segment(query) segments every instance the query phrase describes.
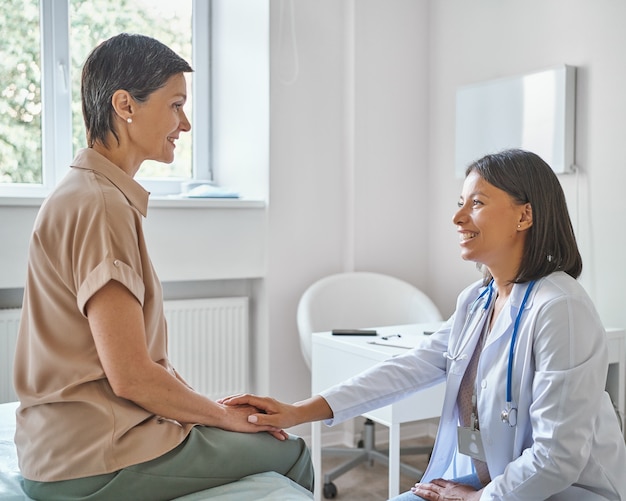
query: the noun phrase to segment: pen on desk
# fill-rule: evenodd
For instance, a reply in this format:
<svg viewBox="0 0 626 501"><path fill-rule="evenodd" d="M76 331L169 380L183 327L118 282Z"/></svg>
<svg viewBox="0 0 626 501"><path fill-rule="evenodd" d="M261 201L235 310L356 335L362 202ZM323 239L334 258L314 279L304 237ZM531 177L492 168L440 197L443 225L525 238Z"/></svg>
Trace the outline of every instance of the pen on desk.
<svg viewBox="0 0 626 501"><path fill-rule="evenodd" d="M402 338L401 334L394 334L392 335L382 336L381 339L386 340L388 340L394 337Z"/></svg>

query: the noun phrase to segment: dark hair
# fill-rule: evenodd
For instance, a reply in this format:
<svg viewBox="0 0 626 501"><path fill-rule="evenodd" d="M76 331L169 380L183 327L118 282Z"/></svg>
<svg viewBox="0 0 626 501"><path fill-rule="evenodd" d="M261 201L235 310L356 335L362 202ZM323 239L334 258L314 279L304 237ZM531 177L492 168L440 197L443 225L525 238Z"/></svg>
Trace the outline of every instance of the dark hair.
<svg viewBox="0 0 626 501"><path fill-rule="evenodd" d="M112 100L113 94L120 89L127 90L136 101L145 102L153 92L164 86L170 77L176 74L193 71L190 65L167 46L155 39L144 35L121 33L99 44L89 55L82 70L81 93L83 116L87 132L87 141L90 148L97 140L105 144L110 131L119 143L119 138L114 127Z"/></svg>
<svg viewBox="0 0 626 501"><path fill-rule="evenodd" d="M563 190L556 175L547 163L536 154L518 149L510 149L486 156L469 165L466 171L466 175L474 171L480 175L484 180L507 193L519 204L531 203L533 223L528 230L521 264L514 282L521 283L538 279L558 270L563 271L577 279L582 270L582 259L578 249ZM491 279L490 273L485 269L485 284Z"/></svg>

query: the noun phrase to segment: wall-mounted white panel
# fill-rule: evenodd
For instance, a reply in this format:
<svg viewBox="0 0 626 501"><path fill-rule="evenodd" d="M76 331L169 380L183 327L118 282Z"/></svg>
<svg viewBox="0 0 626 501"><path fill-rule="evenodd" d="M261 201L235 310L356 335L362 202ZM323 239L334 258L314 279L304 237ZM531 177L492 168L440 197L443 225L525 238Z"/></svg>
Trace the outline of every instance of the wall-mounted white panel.
<svg viewBox="0 0 626 501"><path fill-rule="evenodd" d="M508 78L497 79L465 86L458 88L456 98L456 153L455 170L457 177L464 177L465 169L470 163L487 154L496 152L506 148L521 148L537 153L558 173L572 172L574 168L575 80L575 67L564 65L542 71Z"/></svg>

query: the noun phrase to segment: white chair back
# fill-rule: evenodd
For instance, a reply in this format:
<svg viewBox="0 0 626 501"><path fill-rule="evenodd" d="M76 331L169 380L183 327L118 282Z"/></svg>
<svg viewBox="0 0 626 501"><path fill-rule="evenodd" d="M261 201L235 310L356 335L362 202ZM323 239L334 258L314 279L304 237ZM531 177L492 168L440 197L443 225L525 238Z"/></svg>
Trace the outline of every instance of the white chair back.
<svg viewBox="0 0 626 501"><path fill-rule="evenodd" d="M354 329L440 321L442 317L438 309L429 297L412 285L393 276L370 272L350 272L331 275L321 279L311 285L304 293L299 302L297 312L297 322L302 353L307 365L311 367L312 333L338 329Z"/></svg>

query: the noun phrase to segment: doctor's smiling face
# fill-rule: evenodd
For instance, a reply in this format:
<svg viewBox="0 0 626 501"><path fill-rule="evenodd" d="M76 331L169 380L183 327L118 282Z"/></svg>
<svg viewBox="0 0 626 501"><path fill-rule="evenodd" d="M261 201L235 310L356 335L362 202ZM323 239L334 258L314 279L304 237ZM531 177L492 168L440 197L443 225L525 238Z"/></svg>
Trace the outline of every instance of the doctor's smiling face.
<svg viewBox="0 0 626 501"><path fill-rule="evenodd" d="M529 203L519 204L511 195L489 183L473 169L466 177L458 204L458 209L453 218L458 231L462 259L479 263L487 267L493 276L505 279L515 279L523 254L526 231L532 224L532 211Z"/></svg>

